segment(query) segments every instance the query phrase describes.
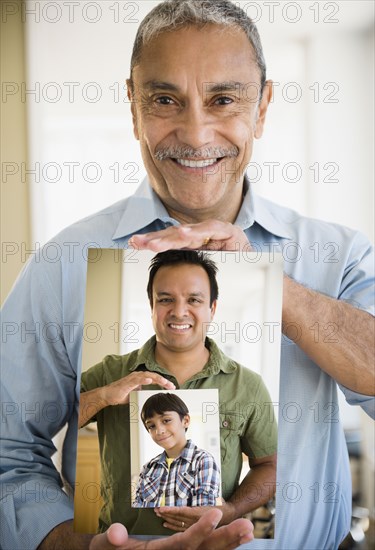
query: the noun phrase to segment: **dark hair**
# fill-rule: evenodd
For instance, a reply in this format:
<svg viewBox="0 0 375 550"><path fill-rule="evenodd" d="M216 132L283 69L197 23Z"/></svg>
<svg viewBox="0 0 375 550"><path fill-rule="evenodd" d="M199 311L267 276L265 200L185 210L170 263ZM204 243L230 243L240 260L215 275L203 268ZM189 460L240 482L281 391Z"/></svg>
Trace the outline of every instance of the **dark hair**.
<svg viewBox="0 0 375 550"><path fill-rule="evenodd" d="M176 395L166 392L160 392L149 397L144 404L141 411L141 419L147 430L146 421L151 418L156 414L161 415L168 411L173 411L178 413L181 420L190 413L186 405L182 399Z"/></svg>
<svg viewBox="0 0 375 550"><path fill-rule="evenodd" d="M257 28L253 21L249 18L244 10L240 8L238 4L228 0L165 0L157 5L143 20L140 25L135 39L131 61L131 85L134 67L140 63L143 47L155 37L165 32L177 30L193 25L202 28L208 24L215 24L227 28L238 28L244 31L253 49L257 65L259 69L261 82L259 98L261 97L266 79L266 67L261 42Z"/></svg>
<svg viewBox="0 0 375 550"><path fill-rule="evenodd" d="M188 250L169 250L157 254L151 261L149 269L149 278L147 286L147 292L151 306L153 305L152 297L153 283L156 273L161 267L185 264L201 266L206 272L208 276L210 285L210 308L214 301L218 299L218 286L216 276L218 269L216 265L208 256L208 255L200 251Z"/></svg>

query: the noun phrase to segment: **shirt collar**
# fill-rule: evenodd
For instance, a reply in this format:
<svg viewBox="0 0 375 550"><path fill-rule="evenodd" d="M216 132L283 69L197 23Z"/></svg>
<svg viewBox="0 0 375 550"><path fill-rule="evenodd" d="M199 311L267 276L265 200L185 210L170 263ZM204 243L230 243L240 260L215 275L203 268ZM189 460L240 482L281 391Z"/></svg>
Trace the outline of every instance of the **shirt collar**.
<svg viewBox="0 0 375 550"><path fill-rule="evenodd" d="M189 439L186 444L181 454L180 453L180 458L190 462L192 461L194 454L197 448L195 444Z"/></svg>
<svg viewBox="0 0 375 550"><path fill-rule="evenodd" d="M197 448L195 444L189 439L181 453L175 460L184 460L191 463L193 459L195 452ZM151 464L156 463L162 465L167 465L167 455L165 451L159 455L155 459L151 460Z"/></svg>
<svg viewBox="0 0 375 550"><path fill-rule="evenodd" d="M145 343L138 351L137 360L129 369L132 372L136 370L141 366L146 366L147 370L151 370L153 371L160 368L156 362L155 357L155 352L156 336L154 335L147 341Z"/></svg>
<svg viewBox="0 0 375 550"><path fill-rule="evenodd" d="M135 233L140 230L148 226L157 220L174 225L180 224L169 215L165 207L150 185L147 176L135 193L126 202L124 212L112 238L114 240L122 238ZM245 176L243 201L235 223L244 230L250 228L255 222L273 235L285 238L292 238L285 223L277 218L277 206L263 198L256 195L253 190L247 178Z"/></svg>
<svg viewBox="0 0 375 550"><path fill-rule="evenodd" d="M245 176L244 185L244 195L242 204L235 223L244 230L248 229L255 223L256 223L275 236L286 238L292 238L287 226L281 220L276 217L276 211L279 207L273 203L255 194L249 181Z"/></svg>
<svg viewBox="0 0 375 550"><path fill-rule="evenodd" d="M237 370L237 364L231 359L224 354L213 340L209 338L206 338L206 346L209 350L210 354L209 359L202 372L204 374L208 376L216 375L221 371L227 374L231 374Z"/></svg>
<svg viewBox="0 0 375 550"><path fill-rule="evenodd" d="M203 370L195 376L199 377L216 375L221 371L228 374L235 372L237 370L237 366L235 362L224 354L213 340L209 338L206 338L206 346L209 350L210 354L209 359ZM155 350L156 338L154 334L140 349L139 348L137 361L128 369L132 372L139 367L144 366L150 371L161 370L155 359Z"/></svg>
<svg viewBox="0 0 375 550"><path fill-rule="evenodd" d="M150 185L146 177L142 183L133 195L129 197L125 204L125 208L123 214L112 238L114 240L122 238L135 233L151 224L158 219L165 223L177 224L176 220L170 217L165 207L157 195L153 190Z"/></svg>

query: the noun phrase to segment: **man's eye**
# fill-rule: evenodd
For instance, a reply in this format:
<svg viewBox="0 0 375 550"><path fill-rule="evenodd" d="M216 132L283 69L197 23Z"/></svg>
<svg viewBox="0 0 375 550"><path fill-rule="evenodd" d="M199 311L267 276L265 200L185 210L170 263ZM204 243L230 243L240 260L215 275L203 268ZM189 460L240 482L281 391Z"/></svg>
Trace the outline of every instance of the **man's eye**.
<svg viewBox="0 0 375 550"><path fill-rule="evenodd" d="M225 96L221 96L215 100L215 104L222 105L228 105L232 103L233 103L233 99L229 97Z"/></svg>
<svg viewBox="0 0 375 550"><path fill-rule="evenodd" d="M161 105L173 105L174 103L173 99L167 96L160 96L155 99L155 102Z"/></svg>
<svg viewBox="0 0 375 550"><path fill-rule="evenodd" d="M194 304L203 304L204 300L201 298L195 298L191 297L189 301Z"/></svg>
<svg viewBox="0 0 375 550"><path fill-rule="evenodd" d="M172 301L170 298L162 298L157 301L160 303L168 303Z"/></svg>

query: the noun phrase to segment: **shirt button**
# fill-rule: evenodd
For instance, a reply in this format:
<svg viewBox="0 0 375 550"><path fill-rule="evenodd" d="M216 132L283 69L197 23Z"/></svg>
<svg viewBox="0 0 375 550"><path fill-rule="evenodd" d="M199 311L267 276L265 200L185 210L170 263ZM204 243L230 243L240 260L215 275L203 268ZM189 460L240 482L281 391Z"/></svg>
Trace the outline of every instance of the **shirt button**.
<svg viewBox="0 0 375 550"><path fill-rule="evenodd" d="M224 428L228 428L229 426L229 422L226 420L225 419L222 423L222 425Z"/></svg>

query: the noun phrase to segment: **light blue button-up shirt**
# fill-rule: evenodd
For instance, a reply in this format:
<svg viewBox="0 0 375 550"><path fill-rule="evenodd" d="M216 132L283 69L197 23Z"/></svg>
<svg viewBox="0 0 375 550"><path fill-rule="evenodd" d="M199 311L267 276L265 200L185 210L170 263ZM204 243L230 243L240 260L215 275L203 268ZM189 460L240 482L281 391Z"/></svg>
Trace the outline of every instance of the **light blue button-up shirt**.
<svg viewBox="0 0 375 550"><path fill-rule="evenodd" d="M171 224L177 224L145 181L136 194L67 228L32 257L17 281L3 308L1 397L2 403L1 436L1 549L34 549L56 525L73 517L73 499L61 490L61 480L51 461L55 449L50 439L68 422L68 428L63 451L63 474L68 484L74 484L80 368L88 247L125 248L131 235L162 229ZM351 512L351 483L347 452L338 410L337 384L325 373L293 342L283 336L282 341L279 415L278 479L275 541L256 540L248 547L254 549L335 549L348 531ZM282 253L286 273L310 288L332 297L347 301L374 315L374 261L370 245L364 236L347 228L303 217L292 211L255 196L248 188L236 222L245 232L257 253ZM342 388L348 403L360 405L374 417L374 399Z"/></svg>

